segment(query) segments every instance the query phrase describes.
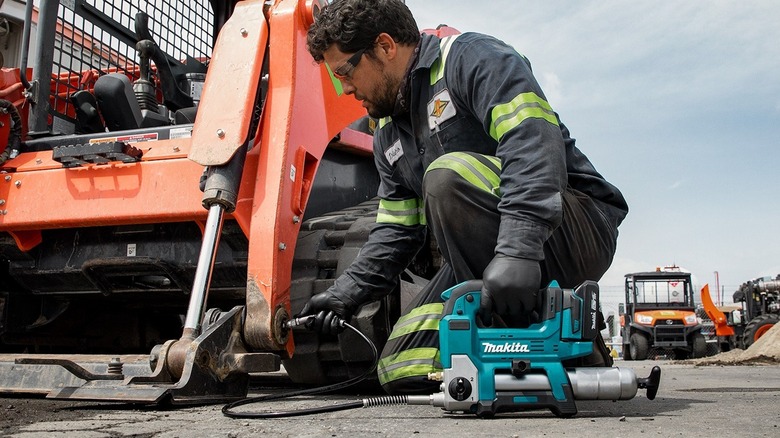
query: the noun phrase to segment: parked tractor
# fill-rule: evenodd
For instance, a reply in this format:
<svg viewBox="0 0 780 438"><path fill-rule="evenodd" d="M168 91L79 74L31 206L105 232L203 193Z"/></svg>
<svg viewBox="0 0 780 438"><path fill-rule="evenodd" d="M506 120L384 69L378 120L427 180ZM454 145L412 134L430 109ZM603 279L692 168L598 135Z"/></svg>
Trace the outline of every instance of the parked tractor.
<svg viewBox="0 0 780 438"><path fill-rule="evenodd" d="M735 348L747 349L776 324L780 321L780 274L774 278L770 277L757 278L743 283L733 295L734 305L717 307L712 301L707 285L701 291L703 305L706 312L715 325L720 351L728 351Z"/></svg>
<svg viewBox="0 0 780 438"><path fill-rule="evenodd" d="M678 359L705 357L707 349L706 340L702 332L702 327L696 316L691 274L675 266L671 266L649 272L638 272L625 275L625 302L623 312L620 314L623 358L627 360L646 360L651 351L670 352Z"/></svg>

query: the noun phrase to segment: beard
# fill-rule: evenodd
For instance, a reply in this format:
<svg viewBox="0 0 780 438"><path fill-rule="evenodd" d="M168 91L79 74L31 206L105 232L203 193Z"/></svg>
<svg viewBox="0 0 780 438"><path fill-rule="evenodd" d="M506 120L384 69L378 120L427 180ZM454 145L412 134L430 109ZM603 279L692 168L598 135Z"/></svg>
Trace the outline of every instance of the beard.
<svg viewBox="0 0 780 438"><path fill-rule="evenodd" d="M378 97L368 100L367 112L370 116L376 118L380 118L392 116L395 110L399 84L390 77L387 73L383 72L382 76L382 80L375 89L373 95Z"/></svg>

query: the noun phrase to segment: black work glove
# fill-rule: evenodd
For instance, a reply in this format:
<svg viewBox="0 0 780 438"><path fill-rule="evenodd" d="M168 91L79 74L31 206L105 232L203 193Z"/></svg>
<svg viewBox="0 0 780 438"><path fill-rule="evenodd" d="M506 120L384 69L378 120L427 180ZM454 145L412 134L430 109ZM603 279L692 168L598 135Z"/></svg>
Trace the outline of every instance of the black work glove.
<svg viewBox="0 0 780 438"><path fill-rule="evenodd" d="M344 329L341 321L348 322L354 313L355 309L348 305L329 289L324 292L312 296L300 312L300 316L315 315L312 325L306 327L326 335L335 335L341 333Z"/></svg>
<svg viewBox="0 0 780 438"><path fill-rule="evenodd" d="M483 272L483 287L481 293L481 300L479 315L485 325L489 326L493 324L492 317L493 312L499 315L509 326L515 326L528 321L531 314L535 308L541 281L541 269L538 261L499 254L496 254Z"/></svg>

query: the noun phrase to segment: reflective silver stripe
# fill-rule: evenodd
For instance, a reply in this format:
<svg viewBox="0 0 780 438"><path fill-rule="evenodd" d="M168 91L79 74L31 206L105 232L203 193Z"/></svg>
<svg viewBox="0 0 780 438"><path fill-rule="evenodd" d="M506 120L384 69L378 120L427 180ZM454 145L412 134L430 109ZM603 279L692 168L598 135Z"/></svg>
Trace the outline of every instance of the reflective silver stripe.
<svg viewBox="0 0 780 438"><path fill-rule="evenodd" d="M439 352L438 348L430 347L421 347L401 351L380 360L378 364L377 371L378 377L381 384L385 384L393 381L411 377L415 378L425 376L431 372L441 371L442 367L439 358Z"/></svg>
<svg viewBox="0 0 780 438"><path fill-rule="evenodd" d="M430 359L419 359L417 360L409 360L401 362L396 363L392 363L379 368L378 371L384 373L395 370L412 365L428 365L439 369L443 368L440 362Z"/></svg>
<svg viewBox="0 0 780 438"><path fill-rule="evenodd" d="M401 321L400 319L393 328L388 340L390 340L404 336L408 334L424 331L438 331L441 314L444 306L440 303L435 303L432 305L427 305L428 310L433 310L429 313L414 316ZM416 310L423 308L417 308Z"/></svg>
<svg viewBox="0 0 780 438"><path fill-rule="evenodd" d="M500 182L500 160L496 157L488 156L474 153L460 152L452 152L444 155L438 158L426 169L426 173L431 170L446 168L454 171L471 184L479 188L494 194L498 195Z"/></svg>
<svg viewBox="0 0 780 438"><path fill-rule="evenodd" d="M420 205L423 204L419 198L413 198L404 200L396 201L381 199L379 205L376 222L379 223L390 223L411 226L421 224L421 216L424 216L424 211L421 213Z"/></svg>
<svg viewBox="0 0 780 438"><path fill-rule="evenodd" d="M549 103L533 92L526 92L518 95L512 101L495 106L491 113L492 121L490 129L490 136L499 142L504 134L520 124L524 121L530 118L542 119L558 127L557 118Z"/></svg>

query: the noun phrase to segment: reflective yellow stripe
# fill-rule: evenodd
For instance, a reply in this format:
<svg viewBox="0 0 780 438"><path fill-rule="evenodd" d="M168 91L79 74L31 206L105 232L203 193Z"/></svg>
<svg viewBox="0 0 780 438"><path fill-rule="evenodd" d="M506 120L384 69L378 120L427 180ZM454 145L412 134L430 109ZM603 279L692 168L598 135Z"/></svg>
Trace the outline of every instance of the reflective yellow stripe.
<svg viewBox="0 0 780 438"><path fill-rule="evenodd" d="M494 107L491 114L492 120L491 125L490 134L495 140L500 141L504 134L519 125L524 121L530 118L538 118L543 119L558 127L558 121L550 105L543 99L533 92L528 92L519 94L510 102Z"/></svg>
<svg viewBox="0 0 780 438"><path fill-rule="evenodd" d="M398 326L394 327L393 331L388 339L393 339L412 333L427 330L439 331L439 316L431 317L414 321L401 327Z"/></svg>
<svg viewBox="0 0 780 438"><path fill-rule="evenodd" d="M402 324L410 319L425 315L435 315L438 317L440 317L444 307L444 303L431 303L415 308L405 315L399 318L396 323L396 327Z"/></svg>
<svg viewBox="0 0 780 438"><path fill-rule="evenodd" d="M424 216L424 210L421 210L422 201L416 198L398 201L394 201L382 199L379 204L376 223L387 223L405 225L409 226L421 224L421 216Z"/></svg>
<svg viewBox="0 0 780 438"><path fill-rule="evenodd" d="M500 176L474 156L470 154L462 152L454 152L442 156L438 158L426 169L426 173L431 170L436 169L449 169L454 171L471 184L490 193L497 194L500 183ZM501 168L500 160L496 157L482 155L489 160L499 169Z"/></svg>
<svg viewBox="0 0 780 438"><path fill-rule="evenodd" d="M402 351L394 355L389 356L379 361L377 372L381 384L385 384L392 381L408 377L425 376L427 377L428 373L442 371L439 358L439 350L436 348L419 348Z"/></svg>
<svg viewBox="0 0 780 438"><path fill-rule="evenodd" d="M440 42L440 48L441 54L440 58L435 61L431 68L430 75L430 84L433 85L443 78L444 74L444 67L446 63L446 59L449 53L452 44L459 35L454 35L443 38Z"/></svg>
<svg viewBox="0 0 780 438"><path fill-rule="evenodd" d="M380 129L392 121L391 117L384 117L380 119L379 120L379 127Z"/></svg>
<svg viewBox="0 0 780 438"><path fill-rule="evenodd" d="M414 377L426 378L431 373L439 372L443 371L443 368L431 366L433 365L417 364L419 365L412 365L387 372L386 373L378 372L379 383L383 385L393 381L405 378Z"/></svg>
<svg viewBox="0 0 780 438"><path fill-rule="evenodd" d="M443 309L443 303L433 303L416 308L398 320L391 333L388 339L394 339L408 334L426 330L435 331L439 331L439 323Z"/></svg>

